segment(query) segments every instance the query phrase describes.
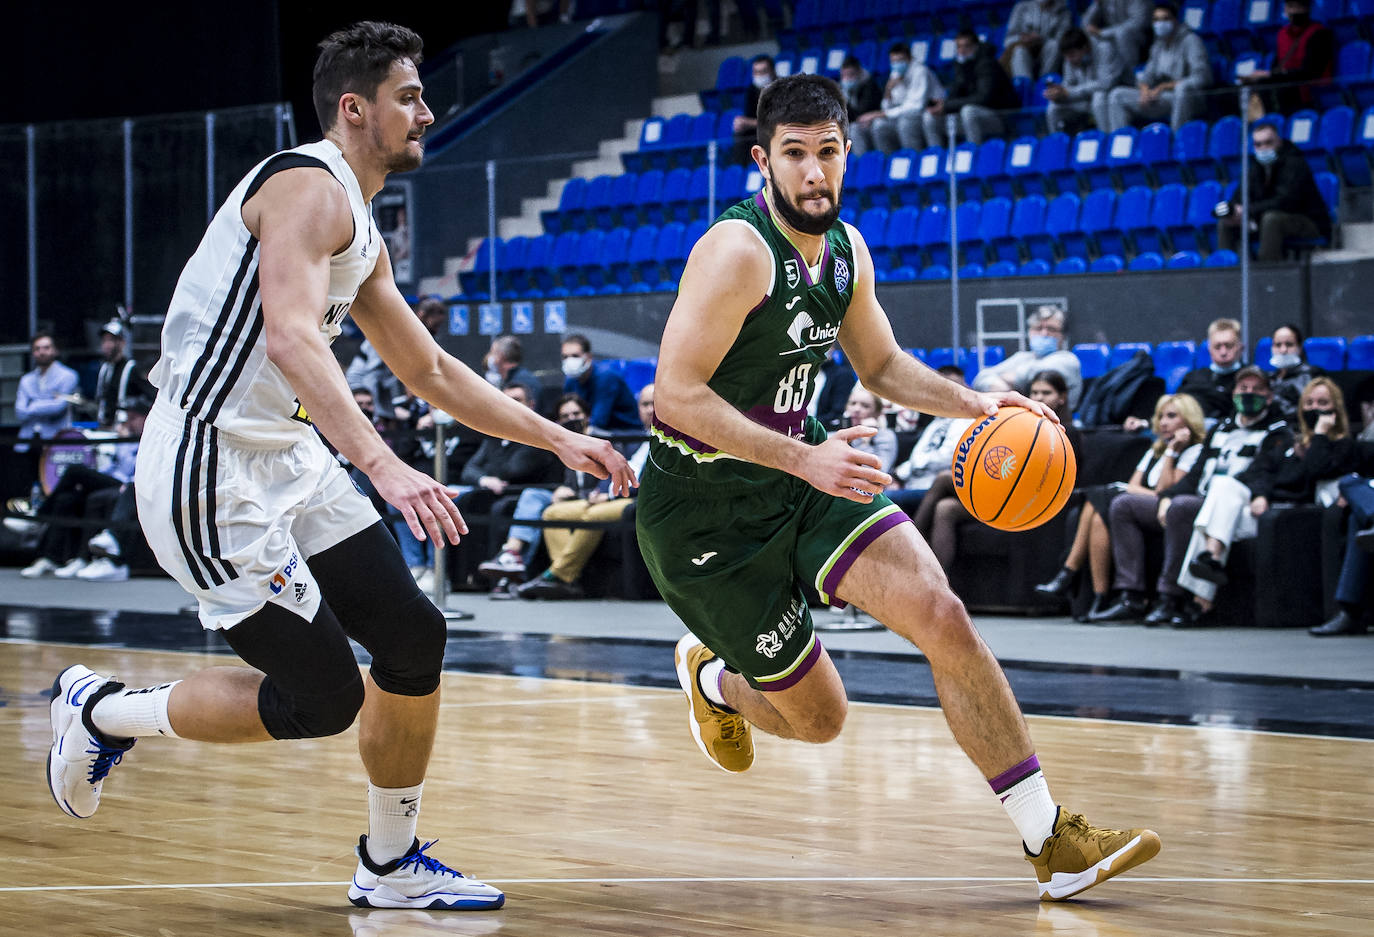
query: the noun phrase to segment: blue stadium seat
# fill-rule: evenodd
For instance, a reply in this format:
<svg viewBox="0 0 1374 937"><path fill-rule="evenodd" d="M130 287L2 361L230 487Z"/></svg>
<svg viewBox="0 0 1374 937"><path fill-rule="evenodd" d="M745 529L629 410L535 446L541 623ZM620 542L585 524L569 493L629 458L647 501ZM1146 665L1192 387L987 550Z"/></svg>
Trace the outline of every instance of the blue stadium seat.
<svg viewBox="0 0 1374 937"><path fill-rule="evenodd" d="M993 197L1016 197L1018 181L1036 173L1035 158L1039 141L1034 137L1025 136L1014 140L1006 150L1003 168L1001 172L984 179Z"/></svg>
<svg viewBox="0 0 1374 937"><path fill-rule="evenodd" d="M1045 197L1040 195L1027 195L1014 204L1008 237L994 243L993 247L999 259L1020 261L1020 244L1028 239L1045 234L1045 217L1047 210L1047 203Z"/></svg>
<svg viewBox="0 0 1374 937"><path fill-rule="evenodd" d="M1198 348L1197 343L1190 341L1170 341L1159 343L1152 351L1156 375L1167 378L1175 369L1182 368L1184 372L1193 369Z"/></svg>
<svg viewBox="0 0 1374 937"><path fill-rule="evenodd" d="M1342 179L1347 185L1358 188L1372 185L1371 155L1374 151L1374 107L1369 107L1362 113L1354 131L1354 138L1351 144L1341 147L1335 155Z"/></svg>
<svg viewBox="0 0 1374 937"><path fill-rule="evenodd" d="M560 194L559 203L557 210L541 212L541 219L546 233L557 234L573 228L573 220L578 216L585 202L587 180L580 178L571 178L565 184Z"/></svg>
<svg viewBox="0 0 1374 937"><path fill-rule="evenodd" d="M1180 11L1180 19L1194 31L1200 34L1204 33L1209 11L1209 0L1186 0Z"/></svg>
<svg viewBox="0 0 1374 937"><path fill-rule="evenodd" d="M1150 181L1145 171L1139 148L1140 131L1132 126L1126 126L1112 132L1104 142L1104 162L1101 168L1089 172L1089 186L1093 188L1116 185L1123 189L1132 185L1147 185Z"/></svg>
<svg viewBox="0 0 1374 937"><path fill-rule="evenodd" d="M863 211L857 226L865 241L874 255L876 264L878 253L885 253L888 246L887 231L889 213L886 208L876 207Z"/></svg>
<svg viewBox="0 0 1374 937"><path fill-rule="evenodd" d="M1240 7L1238 0L1214 0L1203 32L1207 35L1221 36L1234 31L1239 27Z"/></svg>
<svg viewBox="0 0 1374 937"><path fill-rule="evenodd" d="M1273 372L1277 370L1270 361L1272 354L1272 336L1266 335L1257 340L1254 361L1256 365L1266 372Z"/></svg>
<svg viewBox="0 0 1374 937"><path fill-rule="evenodd" d="M1343 42L1338 50L1333 82L1327 85L1319 86L1315 89L1318 106L1324 109L1358 100L1353 93L1353 86L1357 83L1368 79L1371 66L1371 47L1369 42L1361 38ZM1342 38L1337 30L1338 43ZM1349 100L1343 92L1350 92Z"/></svg>
<svg viewBox="0 0 1374 937"><path fill-rule="evenodd" d="M909 282L917 280L919 276L917 268L907 265L903 265L893 269L889 272L888 279L889 282Z"/></svg>
<svg viewBox="0 0 1374 937"><path fill-rule="evenodd" d="M664 173L660 170L648 170L639 174L634 193L634 201L641 221L656 225L660 224L664 221L663 198ZM625 223L630 223L628 217Z"/></svg>
<svg viewBox="0 0 1374 937"><path fill-rule="evenodd" d="M732 165L722 169L718 166L716 181L716 214L751 194L745 191L745 168L740 165Z"/></svg>
<svg viewBox="0 0 1374 937"><path fill-rule="evenodd" d="M990 180L1001 175L1006 161L1007 142L998 137L990 140L985 140L977 149L973 174L985 187ZM986 192L983 194L1000 194Z"/></svg>
<svg viewBox="0 0 1374 937"><path fill-rule="evenodd" d="M935 369L959 363L960 350L952 347L937 347L928 350L923 360L930 368Z"/></svg>
<svg viewBox="0 0 1374 937"><path fill-rule="evenodd" d="M1174 136L1173 154L1186 176L1195 182L1218 178L1219 172L1217 165L1207 154L1206 147L1209 125L1203 120L1192 120L1183 125Z"/></svg>
<svg viewBox="0 0 1374 937"><path fill-rule="evenodd" d="M1238 266L1239 260L1235 252L1228 250L1216 250L1207 256L1204 262L1205 267L1213 268Z"/></svg>
<svg viewBox="0 0 1374 937"><path fill-rule="evenodd" d="M1328 372L1337 372L1345 370L1346 342L1345 337L1314 337L1304 340L1304 350L1309 363Z"/></svg>
<svg viewBox="0 0 1374 937"><path fill-rule="evenodd" d="M613 178L606 201L605 210L599 210L596 217L596 224L604 229L638 222L637 199L638 173L628 172Z"/></svg>
<svg viewBox="0 0 1374 937"><path fill-rule="evenodd" d="M1094 259L1089 266L1089 272L1094 273L1115 273L1124 270L1124 261L1120 256L1113 254L1105 254Z"/></svg>
<svg viewBox="0 0 1374 937"><path fill-rule="evenodd" d="M922 210L917 223L915 247L930 257L932 263L948 262L949 257L948 243L950 231L949 226L949 209L947 204L935 203ZM919 256L915 256L899 250L904 265L919 266L912 260L919 260Z"/></svg>
<svg viewBox="0 0 1374 937"><path fill-rule="evenodd" d="M631 272L637 273L640 278L650 284L658 283L658 271L657 256L659 228L651 224L645 224L635 229L632 234L627 252L627 266Z"/></svg>
<svg viewBox="0 0 1374 937"><path fill-rule="evenodd" d="M1079 360L1082 378L1087 379L1097 377L1106 372L1109 355L1109 348L1106 344L1098 343L1080 343L1073 346L1072 351Z"/></svg>
<svg viewBox="0 0 1374 937"><path fill-rule="evenodd" d="M1204 368L1209 366L1211 362L1210 353L1207 343L1204 341L1198 345L1194 360L1194 368Z"/></svg>
<svg viewBox="0 0 1374 937"><path fill-rule="evenodd" d="M981 263L973 262L969 262L958 268L958 274L960 278L967 279L971 279L982 278L985 274L985 267Z"/></svg>
<svg viewBox="0 0 1374 937"><path fill-rule="evenodd" d="M1168 258L1166 265L1167 269L1188 269L1197 268L1202 265L1202 256L1197 250L1178 250Z"/></svg>
<svg viewBox="0 0 1374 937"><path fill-rule="evenodd" d="M884 171L886 167L886 157L881 150L872 150L860 156L855 160L852 171L846 173L845 182L845 191L854 191L862 197L872 191L880 189L883 184Z"/></svg>
<svg viewBox="0 0 1374 937"><path fill-rule="evenodd" d="M1052 133L1040 139L1035 149L1035 174L1020 177L1022 192L1026 194L1053 194L1056 190L1053 184L1056 175L1065 171L1068 167L1071 141L1066 133Z"/></svg>
<svg viewBox="0 0 1374 937"><path fill-rule="evenodd" d="M580 230L596 227L601 216L609 213L611 189L614 177L606 173L595 177L588 182L584 203L581 211L575 213L575 227Z"/></svg>
<svg viewBox="0 0 1374 937"><path fill-rule="evenodd" d="M887 161L884 181L889 192L895 194L902 204L916 206L920 203L919 186L916 179L919 156L913 149L897 149Z"/></svg>
<svg viewBox="0 0 1374 937"><path fill-rule="evenodd" d="M1106 152L1105 137L1102 131L1092 129L1079 132L1074 138L1068 156L1068 165L1064 168L1050 173L1059 191L1074 191L1076 186L1088 190L1101 187L1102 182L1094 180L1094 172L1105 166Z"/></svg>
<svg viewBox="0 0 1374 937"><path fill-rule="evenodd" d="M1022 276L1048 276L1051 272L1051 266L1049 261L1039 258L1033 258L1021 264L1018 270L1018 274Z"/></svg>
<svg viewBox="0 0 1374 937"><path fill-rule="evenodd" d="M1108 363L1108 370L1114 369L1129 360L1140 350L1152 355L1153 349L1149 343L1135 342L1123 342L1113 345Z"/></svg>
<svg viewBox="0 0 1374 937"><path fill-rule="evenodd" d="M1213 124L1209 133L1207 154L1221 166L1226 178L1230 179L1239 178L1240 142L1241 121L1239 117L1227 116L1220 119Z"/></svg>
<svg viewBox="0 0 1374 937"><path fill-rule="evenodd" d="M625 367L622 376L633 394L637 397L640 391L654 380L657 364L657 356L629 359L625 363Z"/></svg>
<svg viewBox="0 0 1374 937"><path fill-rule="evenodd" d="M599 271L587 271L588 280L604 291L605 287L614 286L621 290L633 283L633 273L628 261L629 246L633 235L628 227L617 227L608 232L602 240Z"/></svg>
<svg viewBox="0 0 1374 937"><path fill-rule="evenodd" d="M1131 271L1156 271L1164 268L1164 258L1157 252L1149 251L1137 255L1130 262L1127 268Z"/></svg>
<svg viewBox="0 0 1374 937"><path fill-rule="evenodd" d="M1317 130L1320 117L1315 110L1308 109L1298 111L1291 115L1288 125L1287 138L1293 145L1304 151L1315 149L1319 147Z"/></svg>
<svg viewBox="0 0 1374 937"><path fill-rule="evenodd" d="M954 230L961 253L976 249L982 242L981 229L982 203L975 201L959 202L954 217ZM982 261L981 250L967 259Z"/></svg>
<svg viewBox="0 0 1374 937"><path fill-rule="evenodd" d="M950 278L950 271L949 267L943 264L933 264L921 270L919 277L920 280L945 280Z"/></svg>
<svg viewBox="0 0 1374 937"><path fill-rule="evenodd" d="M1017 274L1017 268L1016 264L1010 261L1000 260L989 265L986 269L986 277L998 277L1013 276Z"/></svg>
<svg viewBox="0 0 1374 937"><path fill-rule="evenodd" d="M489 238L484 238L479 244L470 270L460 273L459 278L463 293L469 297L480 293L486 295L488 288L493 253L497 255L498 270L503 260L503 242L498 237L494 242Z"/></svg>
<svg viewBox="0 0 1374 937"><path fill-rule="evenodd" d="M685 216L689 214L690 197L688 191L691 183L692 171L684 167L677 167L665 173L661 194L664 218L682 223L688 220Z"/></svg>
<svg viewBox="0 0 1374 937"><path fill-rule="evenodd" d="M1347 351L1347 370L1374 370L1374 335L1361 335L1351 339Z"/></svg>
<svg viewBox="0 0 1374 937"><path fill-rule="evenodd" d="M1137 252L1150 252L1163 253L1171 249L1168 232L1184 223L1189 192L1182 184L1170 184L1156 190L1152 201L1148 224L1131 230L1132 239Z"/></svg>
<svg viewBox="0 0 1374 937"><path fill-rule="evenodd" d="M1339 106L1326 111L1321 118L1317 135L1320 148L1333 154L1351 143L1355 127L1355 110L1346 106Z"/></svg>
<svg viewBox="0 0 1374 937"><path fill-rule="evenodd" d="M520 284L516 287L524 299L533 294L541 291L540 278L552 280L548 273L548 267L551 261L555 237L549 233L528 239Z"/></svg>
<svg viewBox="0 0 1374 937"><path fill-rule="evenodd" d="M975 175L976 144L966 142L958 145L955 150L953 160L954 172L960 201L980 201L982 197L982 183Z"/></svg>
<svg viewBox="0 0 1374 937"><path fill-rule="evenodd" d="M1084 199L1079 219L1078 230L1061 232L1060 237L1061 246L1067 255L1085 258L1089 256L1091 242L1098 232L1111 228L1115 212L1117 198L1116 193L1109 189L1093 191Z"/></svg>
<svg viewBox="0 0 1374 937"><path fill-rule="evenodd" d="M1136 186L1125 191L1118 200L1112 225L1097 232L1095 238L1099 252L1105 254L1126 255L1126 232L1136 229L1142 228L1148 224L1153 192L1145 186Z"/></svg>
<svg viewBox="0 0 1374 937"><path fill-rule="evenodd" d="M1054 271L1055 275L1075 275L1087 273L1088 268L1086 260L1082 257L1076 256L1067 256L1055 264Z"/></svg>
<svg viewBox="0 0 1374 937"><path fill-rule="evenodd" d="M903 206L890 212L887 233L889 249L899 258L899 265L917 266L913 261L919 260L919 251L917 237L917 227L920 211L912 206Z"/></svg>
<svg viewBox="0 0 1374 937"><path fill-rule="evenodd" d="M989 251L995 243L1009 235L1013 206L1012 200L997 196L983 203L979 229L976 236L969 240L983 245ZM997 259L994 254L991 259Z"/></svg>
<svg viewBox="0 0 1374 937"><path fill-rule="evenodd" d="M684 260L686 255L683 246L683 224L676 222L668 222L660 228L655 247L653 275L653 282L660 284L676 280L677 278L669 275L672 265ZM641 276L645 271L645 267L640 267ZM647 281L650 277L644 277Z"/></svg>
<svg viewBox="0 0 1374 937"><path fill-rule="evenodd" d="M924 149L918 156L913 174L917 192L928 202L948 202L948 154L945 149L931 146ZM907 202L906 190L902 190L902 201Z"/></svg>
<svg viewBox="0 0 1374 937"><path fill-rule="evenodd" d="M498 295L504 298L516 298L527 286L526 272L527 268L527 258L529 243L532 239L524 236L514 236L506 241L504 257L499 258L501 262L498 267Z"/></svg>

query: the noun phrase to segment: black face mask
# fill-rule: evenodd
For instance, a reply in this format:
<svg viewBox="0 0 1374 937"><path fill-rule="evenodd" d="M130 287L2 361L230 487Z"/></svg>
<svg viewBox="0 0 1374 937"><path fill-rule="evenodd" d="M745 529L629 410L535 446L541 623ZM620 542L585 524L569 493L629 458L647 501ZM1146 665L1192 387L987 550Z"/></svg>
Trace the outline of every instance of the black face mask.
<svg viewBox="0 0 1374 937"><path fill-rule="evenodd" d="M1314 430L1319 420L1324 416L1335 412L1331 410L1309 409L1301 410L1303 422L1309 430Z"/></svg>
<svg viewBox="0 0 1374 937"><path fill-rule="evenodd" d="M1256 393L1238 393L1233 395L1233 402L1237 413L1244 416L1254 416L1262 412L1268 403L1264 395Z"/></svg>
<svg viewBox="0 0 1374 937"><path fill-rule="evenodd" d="M1300 29L1305 27L1311 20L1309 14L1303 13L1298 13L1289 17L1289 22L1295 27Z"/></svg>
<svg viewBox="0 0 1374 937"><path fill-rule="evenodd" d="M586 419L573 419L571 420L560 420L559 425L575 433L583 433L587 430L588 423Z"/></svg>

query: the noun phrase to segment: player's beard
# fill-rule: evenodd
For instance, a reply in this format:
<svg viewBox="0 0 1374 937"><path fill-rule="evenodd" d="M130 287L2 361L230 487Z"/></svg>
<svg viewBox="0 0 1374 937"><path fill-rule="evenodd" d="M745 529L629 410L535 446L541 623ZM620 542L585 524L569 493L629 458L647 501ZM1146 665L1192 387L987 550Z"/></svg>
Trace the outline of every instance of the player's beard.
<svg viewBox="0 0 1374 937"><path fill-rule="evenodd" d="M388 152L385 163L385 168L388 173L398 173L412 171L420 167L424 157L424 145L422 140L411 140L408 136L401 150ZM413 142L417 144L417 149L412 149L410 145ZM376 140L379 146L382 141Z"/></svg>
<svg viewBox="0 0 1374 937"><path fill-rule="evenodd" d="M793 203L789 194L778 186L770 164L768 171L769 185L772 191L772 202L782 219L788 226L801 233L815 236L824 235L833 225L839 216L841 204L838 194L826 189L819 190L814 194L828 197L832 203L831 208L819 216L807 214Z"/></svg>

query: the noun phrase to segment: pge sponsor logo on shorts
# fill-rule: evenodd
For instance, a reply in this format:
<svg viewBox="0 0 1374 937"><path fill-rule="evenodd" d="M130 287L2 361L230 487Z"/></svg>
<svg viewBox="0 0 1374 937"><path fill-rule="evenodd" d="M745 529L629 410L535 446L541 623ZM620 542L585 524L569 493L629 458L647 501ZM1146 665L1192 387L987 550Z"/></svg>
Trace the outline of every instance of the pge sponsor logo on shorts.
<svg viewBox="0 0 1374 937"><path fill-rule="evenodd" d="M283 590L292 577L297 568L299 561L298 555L294 551L291 557L281 570L275 573L269 582L269 589L275 595L279 595Z"/></svg>
<svg viewBox="0 0 1374 937"><path fill-rule="evenodd" d="M975 426L968 436L962 440L956 452L952 467L952 476L954 485L959 489L965 486L965 467L968 454L972 447L974 441L991 423L996 417L986 417L982 422Z"/></svg>

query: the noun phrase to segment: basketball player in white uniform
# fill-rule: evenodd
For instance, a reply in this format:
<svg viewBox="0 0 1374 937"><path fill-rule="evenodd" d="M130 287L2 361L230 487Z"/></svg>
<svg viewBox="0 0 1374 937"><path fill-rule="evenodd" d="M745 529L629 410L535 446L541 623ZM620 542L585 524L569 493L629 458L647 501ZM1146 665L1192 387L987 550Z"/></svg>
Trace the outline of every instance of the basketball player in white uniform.
<svg viewBox="0 0 1374 937"><path fill-rule="evenodd" d="M104 778L139 736L156 735L219 742L318 737L343 732L360 716L360 754L370 780L368 834L361 837L349 900L358 906L460 909L500 908L503 894L430 858L415 833L423 783L437 723L439 678L446 633L443 617L417 588L383 522L318 439L312 422L406 519L417 538L455 543L468 529L442 486L396 459L354 401L329 345L350 312L396 376L419 395L477 430L554 451L568 466L611 479L626 494L635 479L626 462L607 442L569 432L509 399L440 349L400 296L369 206L389 172L416 169L424 156L420 137L434 118L421 99L419 36L401 26L360 22L325 39L315 68L314 98L326 139L269 157L246 176L219 210L177 284L164 327L161 358L150 376L159 393L146 428L136 480L140 521L160 564L198 599L203 627L219 630L249 667L216 667L164 685L133 690L77 664L61 672L54 684L48 782L58 804L70 817L89 818L97 808ZM369 651L374 661L364 681L348 644L350 636Z"/></svg>

